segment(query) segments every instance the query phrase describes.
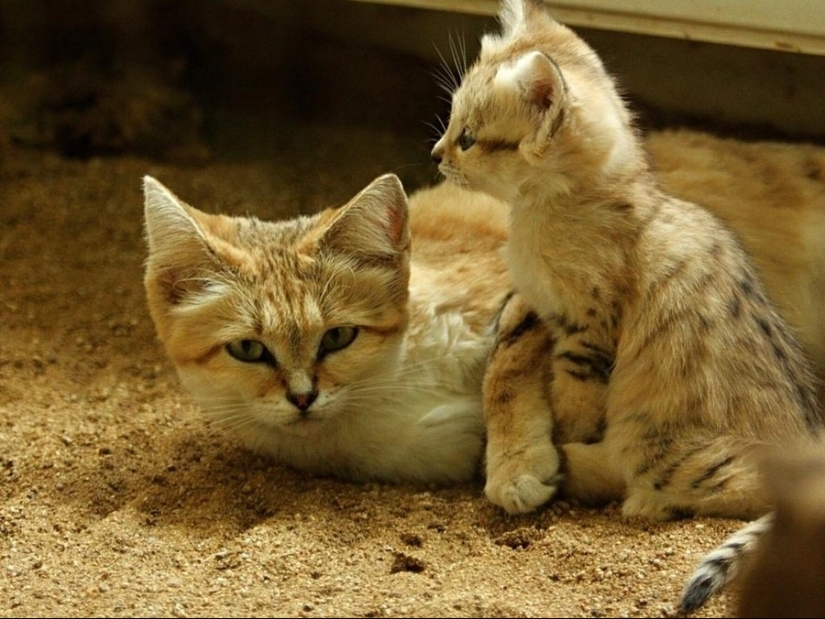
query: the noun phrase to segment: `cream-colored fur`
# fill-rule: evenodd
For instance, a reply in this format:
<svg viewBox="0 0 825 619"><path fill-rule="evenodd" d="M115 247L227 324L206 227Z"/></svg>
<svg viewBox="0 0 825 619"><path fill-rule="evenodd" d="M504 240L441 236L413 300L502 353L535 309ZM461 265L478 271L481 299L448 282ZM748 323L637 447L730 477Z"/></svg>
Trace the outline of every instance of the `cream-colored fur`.
<svg viewBox="0 0 825 619"><path fill-rule="evenodd" d="M379 177L346 205L314 216L279 222L206 214L182 202L154 178L145 177L146 229L149 248L145 280L149 306L160 337L183 382L209 418L232 428L247 445L299 470L357 480L409 481L443 483L470 479L476 473L483 446L481 380L491 340L489 324L509 285L500 250L506 239L506 207L488 198L471 197L450 186L416 194L410 205L396 176ZM334 342L353 326L358 333L349 345L325 352L325 340ZM244 361L234 357L230 350L252 351L256 358ZM410 256L410 233L415 247Z"/></svg>

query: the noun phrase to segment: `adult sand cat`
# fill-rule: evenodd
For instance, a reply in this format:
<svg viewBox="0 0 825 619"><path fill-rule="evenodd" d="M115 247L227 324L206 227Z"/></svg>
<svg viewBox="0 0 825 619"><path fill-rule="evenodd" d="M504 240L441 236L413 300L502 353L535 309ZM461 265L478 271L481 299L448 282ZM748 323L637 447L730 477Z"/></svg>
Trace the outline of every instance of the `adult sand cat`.
<svg viewBox="0 0 825 619"><path fill-rule="evenodd" d="M575 420L577 411L565 410L559 395L577 387L581 390L581 414L591 427L605 432L587 442L563 444L565 466L564 493L587 500L622 497L625 515L665 519L686 514L754 517L769 510L753 460L763 445L785 442L815 432L823 425L811 372L796 340L767 297L755 271L732 233L705 209L666 194L653 177L630 114L595 52L571 30L554 21L536 0L504 0L499 17L504 31L483 37L480 54L453 95L450 123L432 153L444 175L461 185L476 188L510 203L509 269L517 289L558 339L552 360L554 380L550 398L554 416ZM487 496L511 511L528 511L554 494L556 479L547 476L543 460L553 455L549 437L535 433L536 424L523 423L527 436L499 418L512 414L505 399L488 401ZM547 416L541 408L519 407L517 415ZM533 329L523 328L519 334L528 338Z"/></svg>
<svg viewBox="0 0 825 619"><path fill-rule="evenodd" d="M506 206L473 195L473 209L466 202L470 197L454 188L418 192L411 209L397 176L379 177L343 207L281 222L207 214L187 205L152 177L145 177L145 219L149 251L145 280L149 307L159 335L181 379L208 416L233 428L249 446L272 456L280 462L308 472L351 479L445 483L470 479L477 470L483 448L481 381L492 338L489 326L510 285L500 250L506 239ZM410 257L410 232L415 238L415 250Z"/></svg>

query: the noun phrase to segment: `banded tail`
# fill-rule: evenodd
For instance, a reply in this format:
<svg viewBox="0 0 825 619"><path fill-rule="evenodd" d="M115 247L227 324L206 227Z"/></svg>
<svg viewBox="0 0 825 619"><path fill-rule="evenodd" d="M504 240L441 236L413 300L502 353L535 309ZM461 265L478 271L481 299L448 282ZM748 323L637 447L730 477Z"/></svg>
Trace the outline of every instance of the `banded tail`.
<svg viewBox="0 0 825 619"><path fill-rule="evenodd" d="M698 566L683 589L680 604L680 608L683 613L689 613L699 608L713 595L734 579L739 572L743 558L754 550L759 538L770 530L774 520L774 513L771 512L748 524L734 533L719 546L703 557Z"/></svg>

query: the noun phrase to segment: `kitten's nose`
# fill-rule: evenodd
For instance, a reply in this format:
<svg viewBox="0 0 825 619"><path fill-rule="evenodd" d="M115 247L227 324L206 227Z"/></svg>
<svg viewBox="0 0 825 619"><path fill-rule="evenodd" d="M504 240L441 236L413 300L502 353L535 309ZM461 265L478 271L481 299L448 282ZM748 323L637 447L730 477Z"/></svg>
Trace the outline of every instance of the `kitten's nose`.
<svg viewBox="0 0 825 619"><path fill-rule="evenodd" d="M443 152L440 146L436 145L433 149L431 153L431 158L434 163L438 165L442 162L443 156L442 154Z"/></svg>
<svg viewBox="0 0 825 619"><path fill-rule="evenodd" d="M318 395L318 391L312 390L314 391L303 393L296 393L288 392L285 397L303 413L306 412L316 399Z"/></svg>

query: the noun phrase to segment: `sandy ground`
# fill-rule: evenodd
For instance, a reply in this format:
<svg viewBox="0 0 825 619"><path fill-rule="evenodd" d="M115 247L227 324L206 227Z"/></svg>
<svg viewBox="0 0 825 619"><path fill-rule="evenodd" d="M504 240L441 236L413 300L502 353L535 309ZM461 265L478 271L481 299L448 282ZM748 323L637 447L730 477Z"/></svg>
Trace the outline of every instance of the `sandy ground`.
<svg viewBox="0 0 825 619"><path fill-rule="evenodd" d="M0 616L310 616L529 617L673 616L682 585L701 556L739 526L738 521L701 519L659 524L623 521L615 505L593 510L559 503L531 516L509 517L484 500L480 483L446 489L350 483L318 479L274 465L240 448L231 434L207 425L183 392L156 339L144 300L141 176L151 173L191 203L203 208L275 218L343 202L376 175L392 168L408 178L431 179L431 171L402 163L421 159L391 136L353 133L338 136L322 129L298 146L287 144L280 158L212 162L201 166L175 165L129 157L71 160L36 151L0 148ZM699 613L702 617L734 614L736 591L729 591ZM353 156L349 145L360 138L365 156Z"/></svg>

